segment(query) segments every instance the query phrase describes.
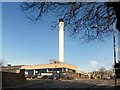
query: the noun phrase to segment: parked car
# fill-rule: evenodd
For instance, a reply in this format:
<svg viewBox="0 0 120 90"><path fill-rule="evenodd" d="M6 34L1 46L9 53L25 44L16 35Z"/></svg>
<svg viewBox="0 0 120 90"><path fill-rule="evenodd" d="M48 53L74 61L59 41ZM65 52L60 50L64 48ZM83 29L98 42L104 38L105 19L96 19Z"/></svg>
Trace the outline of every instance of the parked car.
<svg viewBox="0 0 120 90"><path fill-rule="evenodd" d="M54 77L55 76L51 75L50 74L49 79L53 79Z"/></svg>
<svg viewBox="0 0 120 90"><path fill-rule="evenodd" d="M31 76L29 75L25 75L25 78L31 78Z"/></svg>
<svg viewBox="0 0 120 90"><path fill-rule="evenodd" d="M31 79L36 78L38 77L35 75L25 75L25 78L33 78Z"/></svg>
<svg viewBox="0 0 120 90"><path fill-rule="evenodd" d="M55 80L59 80L59 76L53 76L54 81Z"/></svg>
<svg viewBox="0 0 120 90"><path fill-rule="evenodd" d="M50 77L46 75L45 75L41 78L44 79L48 79Z"/></svg>
<svg viewBox="0 0 120 90"><path fill-rule="evenodd" d="M37 75L32 75L32 78L37 78Z"/></svg>
<svg viewBox="0 0 120 90"><path fill-rule="evenodd" d="M55 75L50 75L49 78L50 79L58 80L59 78L59 76Z"/></svg>
<svg viewBox="0 0 120 90"><path fill-rule="evenodd" d="M43 76L39 75L38 74L37 79L42 79Z"/></svg>

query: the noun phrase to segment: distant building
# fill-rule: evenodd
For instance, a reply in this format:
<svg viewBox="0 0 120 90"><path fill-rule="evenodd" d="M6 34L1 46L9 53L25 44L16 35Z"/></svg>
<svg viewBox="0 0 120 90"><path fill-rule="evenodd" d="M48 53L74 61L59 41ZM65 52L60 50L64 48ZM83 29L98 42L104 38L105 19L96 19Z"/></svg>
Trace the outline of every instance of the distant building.
<svg viewBox="0 0 120 90"><path fill-rule="evenodd" d="M20 72L20 68L25 65L13 65L15 66L7 65L9 66L4 66L0 67L0 71L7 72L21 73Z"/></svg>
<svg viewBox="0 0 120 90"><path fill-rule="evenodd" d="M62 73L62 75L68 74L68 77L79 78L86 78L87 76L87 74L82 72L78 71L78 68L75 66L70 64L64 63L63 63L60 61L58 61L54 59L52 59L49 64L45 64L31 65L23 65L7 66L3 66L1 69L0 67L1 71L6 72L20 73L21 71L23 72L24 70L24 75L22 76L32 76L30 77L34 76L38 76L38 75L42 76L46 75L48 76L53 75L57 75L61 73Z"/></svg>
<svg viewBox="0 0 120 90"><path fill-rule="evenodd" d="M88 75L90 79L106 79L114 77L113 76L113 72L109 70L107 70L103 72L97 71L89 72Z"/></svg>

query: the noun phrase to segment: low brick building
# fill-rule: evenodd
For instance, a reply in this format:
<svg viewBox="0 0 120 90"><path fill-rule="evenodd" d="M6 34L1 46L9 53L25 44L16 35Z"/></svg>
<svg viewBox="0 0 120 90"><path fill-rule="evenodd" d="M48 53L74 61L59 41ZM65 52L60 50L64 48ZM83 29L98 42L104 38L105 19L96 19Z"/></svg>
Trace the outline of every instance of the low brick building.
<svg viewBox="0 0 120 90"><path fill-rule="evenodd" d="M85 78L86 76L86 74L79 71L78 70L77 66L72 65L67 63L63 63L59 61L52 60L51 59L49 64L45 64L31 65L22 65L8 66L3 66L1 69L3 70L1 71L8 72L21 73L23 77L24 76L30 76L28 77L36 76L40 75L39 76L49 75L47 76L54 75L60 75L62 72L62 74L66 74L69 76L67 77L80 78ZM24 74L23 76L23 72L24 70Z"/></svg>
<svg viewBox="0 0 120 90"><path fill-rule="evenodd" d="M0 71L7 72L20 73L20 68L25 65L18 65L10 66L12 65L8 66L4 66L0 67Z"/></svg>
<svg viewBox="0 0 120 90"><path fill-rule="evenodd" d="M25 75L53 75L53 74L62 72L63 73L67 73L67 72L75 74L78 70L78 68L77 67L70 64L58 62L59 61L53 61L48 64L44 64L32 65L25 65L20 68L20 69L24 69L25 71Z"/></svg>

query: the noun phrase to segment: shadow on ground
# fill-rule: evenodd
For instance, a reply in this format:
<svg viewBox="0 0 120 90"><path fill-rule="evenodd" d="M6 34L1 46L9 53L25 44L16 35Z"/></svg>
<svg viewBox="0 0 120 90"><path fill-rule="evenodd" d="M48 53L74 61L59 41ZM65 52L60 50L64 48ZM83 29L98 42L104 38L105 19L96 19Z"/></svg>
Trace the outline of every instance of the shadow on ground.
<svg viewBox="0 0 120 90"><path fill-rule="evenodd" d="M94 84L83 83L82 81L80 82L65 81L51 80L29 80L29 82L28 80L29 84L21 86L22 87L16 87L12 88L14 87L9 88L5 88L5 87L1 90L120 90L120 87L108 86L98 86Z"/></svg>

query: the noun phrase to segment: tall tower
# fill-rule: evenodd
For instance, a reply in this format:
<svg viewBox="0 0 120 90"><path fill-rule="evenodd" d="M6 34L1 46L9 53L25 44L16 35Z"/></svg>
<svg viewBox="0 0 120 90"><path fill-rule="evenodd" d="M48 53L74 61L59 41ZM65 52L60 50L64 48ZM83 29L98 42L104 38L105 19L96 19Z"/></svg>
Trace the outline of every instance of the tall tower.
<svg viewBox="0 0 120 90"><path fill-rule="evenodd" d="M64 23L63 19L59 19L59 61L63 63L64 63Z"/></svg>

